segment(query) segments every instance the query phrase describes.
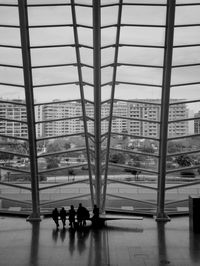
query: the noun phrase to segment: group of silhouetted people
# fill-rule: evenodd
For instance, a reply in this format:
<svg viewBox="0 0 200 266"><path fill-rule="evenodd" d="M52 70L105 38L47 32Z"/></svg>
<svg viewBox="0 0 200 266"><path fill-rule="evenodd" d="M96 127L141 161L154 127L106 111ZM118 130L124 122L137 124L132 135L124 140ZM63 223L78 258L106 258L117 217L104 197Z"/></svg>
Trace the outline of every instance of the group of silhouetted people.
<svg viewBox="0 0 200 266"><path fill-rule="evenodd" d="M86 225L86 220L89 220L90 218L90 214L87 208L85 207L80 203L76 211L73 205L71 205L69 210L67 214L67 212L63 206L59 212L57 208L55 208L52 212L52 218L54 221L58 229L59 225L59 220L61 220L63 227L63 229L66 225L67 216L68 216L69 224L70 228L73 228L74 229L78 227L79 228L85 227ZM94 223L98 221L99 215L99 207L98 209L96 205L94 205L93 212L93 216L91 219L92 223Z"/></svg>

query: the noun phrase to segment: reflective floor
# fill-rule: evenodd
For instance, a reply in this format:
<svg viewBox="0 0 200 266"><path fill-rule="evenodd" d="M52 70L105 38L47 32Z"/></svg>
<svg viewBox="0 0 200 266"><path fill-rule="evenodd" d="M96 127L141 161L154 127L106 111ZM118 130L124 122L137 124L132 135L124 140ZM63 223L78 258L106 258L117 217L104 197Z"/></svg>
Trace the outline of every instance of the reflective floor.
<svg viewBox="0 0 200 266"><path fill-rule="evenodd" d="M145 218L141 221L121 220L107 222L106 228L95 230L88 227L83 231L70 231L69 228L56 230L54 223L51 219L45 219L40 223L31 224L22 218L14 218L0 217L0 266L27 266L31 265L40 266L44 266L83 265L115 266L144 265L150 266L161 265L178 265L183 266L200 265L200 234L194 234L189 229L189 221L188 217L174 218L169 222L165 224L157 224L152 218Z"/></svg>

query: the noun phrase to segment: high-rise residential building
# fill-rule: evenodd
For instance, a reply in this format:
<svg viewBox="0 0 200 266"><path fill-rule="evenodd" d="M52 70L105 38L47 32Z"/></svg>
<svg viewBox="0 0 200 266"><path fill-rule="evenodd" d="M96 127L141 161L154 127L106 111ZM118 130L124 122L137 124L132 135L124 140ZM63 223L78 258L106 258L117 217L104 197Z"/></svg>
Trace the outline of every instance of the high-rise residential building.
<svg viewBox="0 0 200 266"><path fill-rule="evenodd" d="M15 137L13 136L20 137L27 137L27 123L26 125L27 118L26 111L26 107L23 100L15 99L12 101L15 103L2 102L0 105L0 134Z"/></svg>
<svg viewBox="0 0 200 266"><path fill-rule="evenodd" d="M195 119L194 122L194 134L199 134L200 133L200 110L199 112L194 114L194 118L199 118L199 119Z"/></svg>
<svg viewBox="0 0 200 266"><path fill-rule="evenodd" d="M160 104L159 106L160 101L155 99L141 99L132 103L128 103L128 117L133 118L129 122L128 128L128 132L134 136L141 136L158 137L160 130L160 126L158 121L160 121ZM169 109L169 121L175 120L179 120L188 118L188 110L185 104L172 104ZM174 123L169 123L168 130L168 137L187 135L188 133L188 121L182 121ZM174 103L178 100L175 99L170 102Z"/></svg>
<svg viewBox="0 0 200 266"><path fill-rule="evenodd" d="M113 105L113 109L112 132L120 133L125 132L134 136L140 136L159 137L159 132L160 106L158 100L147 99L149 100L139 100L131 102L116 101ZM35 105L36 135L38 137L45 137L58 136L83 132L84 130L82 115L82 107L80 102L75 101L59 102L55 99L52 103L41 105ZM27 136L27 124L18 122L19 121L26 121L26 106L7 103L1 103L0 108L0 118L2 118L0 125L1 134L6 134L12 136L16 136L23 137ZM185 104L175 104L177 100L173 100L174 104L169 108L169 121L175 120L179 120L188 118L188 110ZM168 131L169 137L187 135L189 130L188 121L178 121L175 123L169 123ZM106 133L108 131L110 110L110 105L106 103L102 105L101 114L102 120L101 125L102 133ZM94 115L94 106L90 103L86 103L85 108L86 114L88 118L87 121L88 132L93 133L94 131L94 123L93 119ZM15 100L15 102L24 103L22 100ZM195 127L198 127L198 119L195 123Z"/></svg>

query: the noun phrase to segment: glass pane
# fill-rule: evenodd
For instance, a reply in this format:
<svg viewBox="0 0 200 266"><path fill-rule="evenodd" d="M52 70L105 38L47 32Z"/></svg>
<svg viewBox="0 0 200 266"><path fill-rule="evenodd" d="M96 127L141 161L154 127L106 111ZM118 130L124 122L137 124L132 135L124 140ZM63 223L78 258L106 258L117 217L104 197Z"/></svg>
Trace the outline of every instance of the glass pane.
<svg viewBox="0 0 200 266"><path fill-rule="evenodd" d="M77 6L75 10L76 11L76 15L77 23L81 25L93 26L92 25L92 8L89 8Z"/></svg>
<svg viewBox="0 0 200 266"><path fill-rule="evenodd" d="M66 24L70 24L72 23L71 8L67 6L63 7L64 6L51 6L49 7L39 7L41 8L35 7L31 7L28 9L29 23L30 26L41 25L53 25Z"/></svg>
<svg viewBox="0 0 200 266"><path fill-rule="evenodd" d="M165 33L164 29L158 28L148 28L130 27L123 27L121 30L120 39L120 43L125 44L129 44L148 45L155 45L164 46L164 41Z"/></svg>
<svg viewBox="0 0 200 266"><path fill-rule="evenodd" d="M145 6L124 6L122 9L122 24L133 24L152 25L165 25L166 9L165 7Z"/></svg>
<svg viewBox="0 0 200 266"><path fill-rule="evenodd" d="M37 28L39 29L31 28L30 31L30 42L31 46L38 46L53 45L57 45L61 44L62 45L66 44L70 44L74 43L74 37L72 28L66 27L62 27L58 28Z"/></svg>
<svg viewBox="0 0 200 266"><path fill-rule="evenodd" d="M76 63L76 60L75 49L71 47L59 47L61 48L36 49L32 49L31 51L32 65L35 66L46 65L63 64Z"/></svg>
<svg viewBox="0 0 200 266"><path fill-rule="evenodd" d="M162 49L142 48L136 47L120 47L119 52L118 62L120 63L141 64L148 65L163 66L164 50Z"/></svg>
<svg viewBox="0 0 200 266"><path fill-rule="evenodd" d="M11 25L18 26L19 24L19 18L18 9L15 7L3 7L3 5L0 9L0 25Z"/></svg>
<svg viewBox="0 0 200 266"><path fill-rule="evenodd" d="M118 68L117 75L117 81L142 83L149 84L160 85L161 87L162 81L162 69L158 69L138 67L133 67L121 66Z"/></svg>

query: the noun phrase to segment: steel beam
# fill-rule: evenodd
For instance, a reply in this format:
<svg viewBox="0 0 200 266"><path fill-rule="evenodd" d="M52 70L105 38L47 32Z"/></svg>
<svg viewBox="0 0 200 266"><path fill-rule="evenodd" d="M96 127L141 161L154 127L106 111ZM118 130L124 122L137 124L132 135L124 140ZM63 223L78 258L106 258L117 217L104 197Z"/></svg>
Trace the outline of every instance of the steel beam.
<svg viewBox="0 0 200 266"><path fill-rule="evenodd" d="M161 114L160 137L160 143L159 152L160 156L159 163L158 188L157 207L157 216L156 221L166 221L170 219L165 213L165 190L166 168L167 149L168 129L169 107L170 97L171 75L172 64L173 48L174 27L175 15L175 0L168 0L167 3L166 24L165 43L164 63L163 74L162 92L161 107Z"/></svg>
<svg viewBox="0 0 200 266"><path fill-rule="evenodd" d="M105 207L106 198L107 182L108 168L110 152L110 144L112 127L113 115L113 111L114 99L116 82L117 68L118 56L119 50L119 46L121 23L122 12L123 0L119 0L118 15L117 27L116 40L115 52L114 59L114 64L112 80L111 97L110 104L110 108L109 123L108 128L107 147L106 146L107 151L105 165L104 182L103 193L103 197L102 208L104 211Z"/></svg>
<svg viewBox="0 0 200 266"><path fill-rule="evenodd" d="M97 0L93 1L93 60L94 68L93 72L94 78L94 122L95 150L95 204L100 208L100 212L102 211L101 208L101 0Z"/></svg>
<svg viewBox="0 0 200 266"><path fill-rule="evenodd" d="M31 66L30 45L29 35L28 28L28 22L27 1L25 0L18 0L19 16L20 25L21 43L22 55L23 65L24 83L26 102L27 115L28 131L29 144L30 160L31 179L32 197L32 213L29 219L31 221L40 221L39 195L38 172L37 159L36 135L35 130L35 118L34 107L33 88L32 73Z"/></svg>
<svg viewBox="0 0 200 266"><path fill-rule="evenodd" d="M94 205L94 195L92 178L91 159L89 145L88 135L87 118L86 110L85 105L85 100L83 84L82 71L81 64L81 60L79 46L79 40L78 36L77 23L75 5L74 0L71 0L71 7L73 24L74 38L75 42L75 46L77 62L78 73L80 90L83 118L84 130L85 134L85 138L87 157L88 166L89 178L90 188L91 196L92 208Z"/></svg>

